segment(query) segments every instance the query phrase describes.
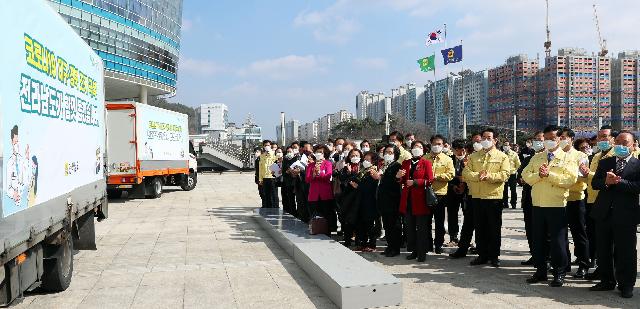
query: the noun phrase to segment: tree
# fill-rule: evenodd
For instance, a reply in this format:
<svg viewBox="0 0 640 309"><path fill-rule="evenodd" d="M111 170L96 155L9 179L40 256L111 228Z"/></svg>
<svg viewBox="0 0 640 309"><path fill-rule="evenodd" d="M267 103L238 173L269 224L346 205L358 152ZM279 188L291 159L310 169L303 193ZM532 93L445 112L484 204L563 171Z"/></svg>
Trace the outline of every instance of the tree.
<svg viewBox="0 0 640 309"><path fill-rule="evenodd" d="M431 137L433 130L427 125L422 123L412 122L399 115L390 115L390 132L397 131L403 133L403 134L412 133L420 140L427 140ZM382 122L383 127L385 122Z"/></svg>

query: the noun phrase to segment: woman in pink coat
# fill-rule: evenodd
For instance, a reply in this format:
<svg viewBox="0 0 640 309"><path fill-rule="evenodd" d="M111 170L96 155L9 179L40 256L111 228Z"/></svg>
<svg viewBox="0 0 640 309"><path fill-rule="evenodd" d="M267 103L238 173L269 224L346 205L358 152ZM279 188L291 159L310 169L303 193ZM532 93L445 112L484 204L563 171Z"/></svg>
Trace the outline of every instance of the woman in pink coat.
<svg viewBox="0 0 640 309"><path fill-rule="evenodd" d="M306 171L306 181L309 185L308 205L311 216L318 215L327 220L329 227L329 232L337 231L337 221L336 212L331 180L332 177L333 165L329 158L330 153L328 148L324 145L319 145L314 148L314 162L309 162Z"/></svg>

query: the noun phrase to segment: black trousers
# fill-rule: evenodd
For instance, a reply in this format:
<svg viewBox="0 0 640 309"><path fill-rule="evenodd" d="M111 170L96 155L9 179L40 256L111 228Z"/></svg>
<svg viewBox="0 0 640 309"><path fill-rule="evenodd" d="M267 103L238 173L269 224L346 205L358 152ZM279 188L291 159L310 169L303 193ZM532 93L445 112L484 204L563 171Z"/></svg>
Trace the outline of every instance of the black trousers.
<svg viewBox="0 0 640 309"><path fill-rule="evenodd" d="M517 193L516 188L517 190L516 174L515 174L510 175L510 176L505 184L503 192L503 197L502 201L505 208L508 207L509 193L508 191L510 191L510 205L514 208L515 208L517 201Z"/></svg>
<svg viewBox="0 0 640 309"><path fill-rule="evenodd" d="M432 208L432 216L435 223L435 235L434 242L435 248L441 248L444 243L444 236L446 232L444 223L445 219L445 215L447 200L447 195L437 195L438 199L438 203Z"/></svg>
<svg viewBox="0 0 640 309"><path fill-rule="evenodd" d="M634 287L636 281L637 271L637 251L636 247L637 239L637 224L633 224L628 222L618 222L609 217L602 221L597 221L596 228L596 236L598 245L597 252L598 267L600 271L600 279L604 282L617 282L620 287Z"/></svg>
<svg viewBox="0 0 640 309"><path fill-rule="evenodd" d="M372 248L376 248L376 240L378 236L378 233L375 226L375 219L370 220L360 220L357 224L357 238L362 246L366 246Z"/></svg>
<svg viewBox="0 0 640 309"><path fill-rule="evenodd" d="M476 204L474 201L474 213L475 225L476 245L479 257L491 260L492 259L496 259L500 256L501 238L502 214L502 200L498 199L478 199Z"/></svg>
<svg viewBox="0 0 640 309"><path fill-rule="evenodd" d="M433 242L431 234L431 219L429 215L413 215L411 211L410 201L409 199L407 207L407 212L405 215L405 220L407 228L407 250L416 253L418 257L426 256L427 250L432 247Z"/></svg>
<svg viewBox="0 0 640 309"><path fill-rule="evenodd" d="M336 205L334 199L330 200L321 200L317 201L309 202L310 213L314 215L318 215L326 219L329 227L329 232L335 232L337 229L337 224Z"/></svg>
<svg viewBox="0 0 640 309"><path fill-rule="evenodd" d="M569 226L574 244L574 254L577 259L580 266L585 267L589 267L590 262L589 251L589 244L586 231L585 204L585 200L580 200L578 201L569 201L567 204L567 217Z"/></svg>
<svg viewBox="0 0 640 309"><path fill-rule="evenodd" d="M382 215L382 219L386 237L387 245L387 249L394 251L399 252L401 246L402 228L401 229L400 215L397 211L393 213L386 213Z"/></svg>
<svg viewBox="0 0 640 309"><path fill-rule="evenodd" d="M453 192L448 192L446 204L447 212L448 232L450 240L458 239L459 228L458 215L460 207L463 201L463 196L456 194Z"/></svg>
<svg viewBox="0 0 640 309"><path fill-rule="evenodd" d="M524 218L525 232L529 248L529 252L533 255L533 242L532 219L532 209L533 207L532 202L531 191L531 187L527 185L524 185L522 193L521 205L523 212Z"/></svg>
<svg viewBox="0 0 640 309"><path fill-rule="evenodd" d="M534 206L532 210L533 236L533 244L534 248L533 253L534 263L538 272L546 274L547 270L547 253L550 252L551 262L552 266L556 275L564 275L568 264L567 247L567 216L565 207L542 207Z"/></svg>
<svg viewBox="0 0 640 309"><path fill-rule="evenodd" d="M308 185L302 181L298 180L295 185L296 212L297 218L306 223L308 223L310 219L310 215L309 208L307 200L308 194Z"/></svg>
<svg viewBox="0 0 640 309"><path fill-rule="evenodd" d="M290 214L294 216L296 216L296 212L295 189L293 185L283 185L281 188L281 192L283 209L285 212Z"/></svg>
<svg viewBox="0 0 640 309"><path fill-rule="evenodd" d="M277 191L276 182L274 178L264 178L263 180L262 189L263 193L262 198L262 208L279 208L279 199Z"/></svg>
<svg viewBox="0 0 640 309"><path fill-rule="evenodd" d="M585 208L586 228L587 237L589 245L589 255L592 264L596 260L597 244L596 229L596 225L595 221L591 218L590 213L595 204L588 203Z"/></svg>
<svg viewBox="0 0 640 309"><path fill-rule="evenodd" d="M463 222L458 243L458 247L466 252L470 246L474 231L474 215L473 204L477 203L478 199L474 199L469 196L465 199L467 200L463 199L462 210L463 208Z"/></svg>

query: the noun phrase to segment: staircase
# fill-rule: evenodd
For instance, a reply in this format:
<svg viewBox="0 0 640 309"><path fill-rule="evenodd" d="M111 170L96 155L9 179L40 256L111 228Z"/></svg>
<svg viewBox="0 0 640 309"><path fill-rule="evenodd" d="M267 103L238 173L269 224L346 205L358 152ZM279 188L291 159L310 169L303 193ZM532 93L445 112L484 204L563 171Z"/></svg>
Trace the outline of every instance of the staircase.
<svg viewBox="0 0 640 309"><path fill-rule="evenodd" d="M229 155L217 148L212 147L207 145L202 147L202 152L198 154L198 169L205 169L217 170L221 169L226 170L241 170L245 167L243 162L239 159Z"/></svg>

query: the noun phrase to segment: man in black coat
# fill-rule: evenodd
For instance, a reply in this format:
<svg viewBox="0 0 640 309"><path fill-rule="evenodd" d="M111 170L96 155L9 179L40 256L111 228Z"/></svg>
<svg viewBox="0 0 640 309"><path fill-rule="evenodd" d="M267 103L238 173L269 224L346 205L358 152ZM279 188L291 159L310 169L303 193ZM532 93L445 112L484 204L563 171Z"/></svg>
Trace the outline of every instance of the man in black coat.
<svg viewBox="0 0 640 309"><path fill-rule="evenodd" d="M466 186L462 180L462 170L464 169L465 149L465 140L457 139L452 142L453 153L450 157L452 158L455 172L454 178L448 183L447 201L448 234L449 232L450 242L447 246L450 247L457 247L459 242L458 238L459 226L458 214L463 201L464 195L466 190Z"/></svg>
<svg viewBox="0 0 640 309"><path fill-rule="evenodd" d="M636 248L637 236L637 227L640 222L640 208L639 204L640 184L640 161L631 155L635 137L630 131L622 131L615 139L616 145L613 149L615 156L607 158L601 160L592 181L592 188L600 191L590 215L596 223L597 256L601 282L590 288L593 291L600 291L613 290L617 282L622 298L632 298L637 274L637 252Z"/></svg>
<svg viewBox="0 0 640 309"><path fill-rule="evenodd" d="M380 177L380 183L378 187L377 198L377 204L378 210L382 218L384 228L387 242L387 247L382 254L388 257L393 257L399 255L402 241L402 228L399 210L401 191L401 186L396 177L397 172L401 169L401 164L397 162L401 152L397 146L391 144L386 146L385 145L383 159L385 161L384 172Z"/></svg>

